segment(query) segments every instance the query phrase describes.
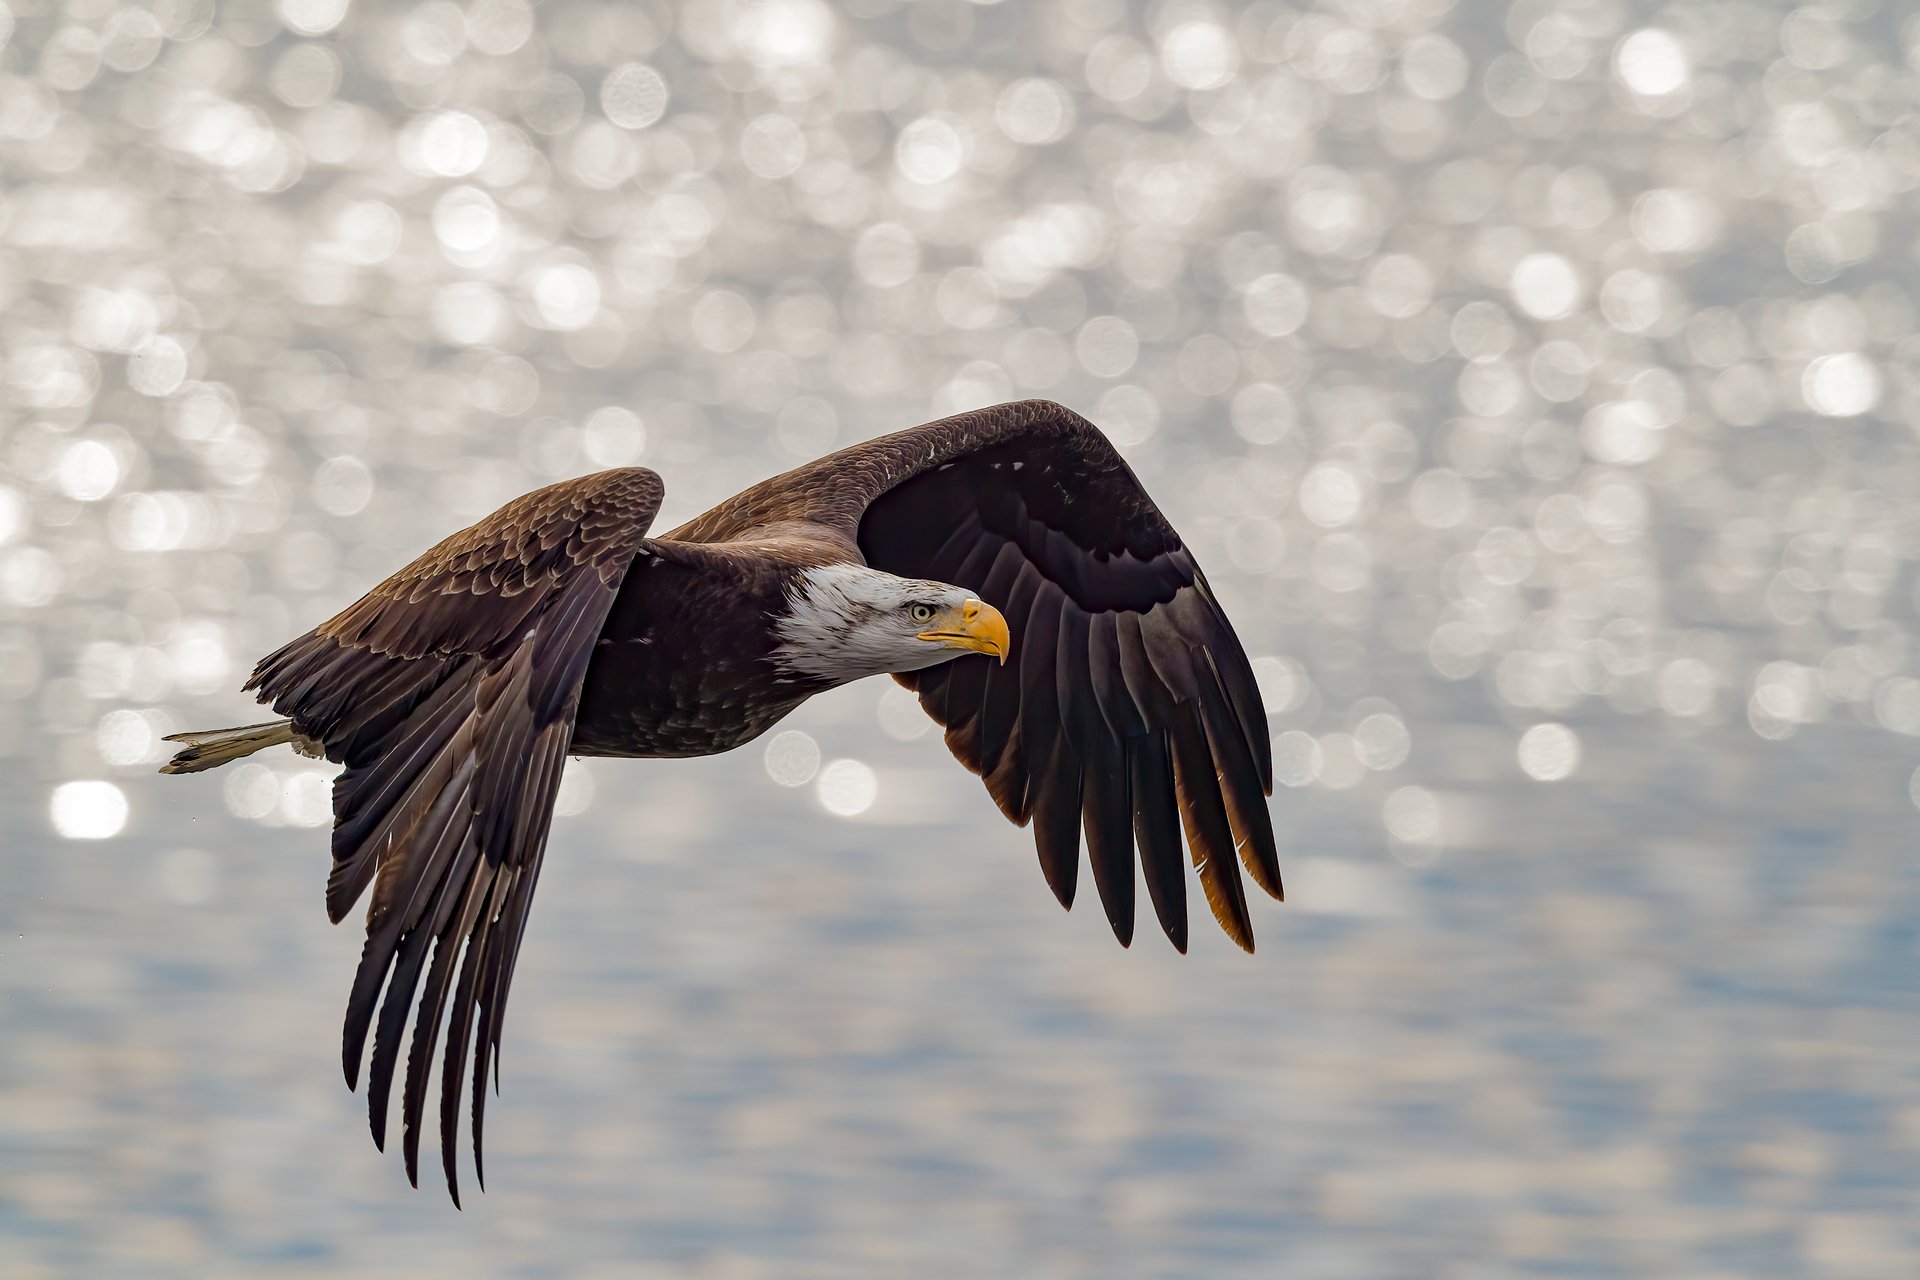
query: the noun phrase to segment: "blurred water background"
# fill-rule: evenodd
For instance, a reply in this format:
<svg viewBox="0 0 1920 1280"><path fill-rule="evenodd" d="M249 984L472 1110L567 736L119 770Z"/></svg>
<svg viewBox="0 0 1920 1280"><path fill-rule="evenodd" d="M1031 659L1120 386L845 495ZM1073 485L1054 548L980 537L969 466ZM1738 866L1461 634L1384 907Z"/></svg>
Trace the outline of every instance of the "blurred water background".
<svg viewBox="0 0 1920 1280"><path fill-rule="evenodd" d="M1920 876L1913 845L1920 745L1914 191L1920 184L1920 22L1893 0L1196 3L738 0L658 1L0 0L0 1276L1311 1277L1913 1276L1920 1273ZM375 1152L337 1070L337 1029L360 932L324 922L328 771L285 754L191 779L154 777L164 732L259 718L237 689L254 658L339 608L427 544L535 484L638 460L668 478L664 529L756 478L841 444L963 408L1030 395L1063 400L1109 430L1197 552L1255 656L1272 714L1289 904L1259 909L1253 959L1202 927L1184 960L1151 935L1117 949L1095 907L1056 911L1029 851L901 696L872 681L809 705L768 741L711 761L574 765L518 975L487 1192L460 1214Z"/></svg>

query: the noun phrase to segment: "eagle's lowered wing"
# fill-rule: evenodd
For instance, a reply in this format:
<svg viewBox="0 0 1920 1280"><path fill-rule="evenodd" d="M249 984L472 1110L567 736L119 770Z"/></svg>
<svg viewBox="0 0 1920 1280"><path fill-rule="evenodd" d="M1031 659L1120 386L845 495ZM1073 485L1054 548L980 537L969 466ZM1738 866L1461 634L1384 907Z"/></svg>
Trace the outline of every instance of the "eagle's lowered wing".
<svg viewBox="0 0 1920 1280"><path fill-rule="evenodd" d="M506 997L540 865L582 682L596 638L664 493L659 476L641 467L587 476L526 495L428 551L340 614L260 661L248 686L346 768L334 785L333 866L326 893L329 916L337 922L372 881L365 948L349 1001L343 1048L345 1076L355 1086L368 1031L375 1030L368 1103L375 1142L384 1145L388 1099L414 994L426 975L411 1040L404 1093L405 1155L409 1178L417 1182L417 1155L429 1068L444 1016L448 1032L441 1088L442 1152L450 1191L458 1203L454 1146L468 1041L474 1038L474 1150L480 1169L484 1079L490 1055L498 1050Z"/></svg>

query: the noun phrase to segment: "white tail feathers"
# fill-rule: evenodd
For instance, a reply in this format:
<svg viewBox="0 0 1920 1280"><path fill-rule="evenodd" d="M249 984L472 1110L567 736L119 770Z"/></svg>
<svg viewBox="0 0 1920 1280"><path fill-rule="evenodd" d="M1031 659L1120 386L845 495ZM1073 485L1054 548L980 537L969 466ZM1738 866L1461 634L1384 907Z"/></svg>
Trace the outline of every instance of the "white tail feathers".
<svg viewBox="0 0 1920 1280"><path fill-rule="evenodd" d="M167 774L191 773L216 767L270 746L291 743L304 754L318 754L315 744L295 733L290 720L283 719L260 724L209 731L183 732L168 736L163 740L188 744L159 770Z"/></svg>

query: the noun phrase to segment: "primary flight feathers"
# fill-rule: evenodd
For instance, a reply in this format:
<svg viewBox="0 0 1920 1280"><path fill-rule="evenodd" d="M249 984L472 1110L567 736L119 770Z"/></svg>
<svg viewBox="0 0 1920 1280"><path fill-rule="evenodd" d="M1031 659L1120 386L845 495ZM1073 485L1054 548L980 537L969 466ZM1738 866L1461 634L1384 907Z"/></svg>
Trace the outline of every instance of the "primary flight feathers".
<svg viewBox="0 0 1920 1280"><path fill-rule="evenodd" d="M340 763L326 909L337 922L372 884L364 952L349 999L342 1060L352 1086L372 1034L368 1109L376 1142L384 1145L390 1087L406 1040L402 1146L415 1183L429 1069L441 1051L440 1146L450 1194L458 1202L454 1140L471 1049L474 1164L483 1181L484 1078L497 1062L506 1000L566 755L673 756L720 752L752 739L812 694L859 675L892 673L945 729L946 744L1014 823L1032 823L1043 874L1063 906L1075 897L1082 831L1104 914L1123 945L1133 936L1136 849L1155 916L1176 948L1188 944L1182 836L1215 919L1247 951L1254 946L1240 867L1276 899L1282 888L1269 812L1273 770L1264 711L1243 649L1191 555L1104 435L1069 409L1036 400L971 412L853 446L758 484L662 537L646 536L664 487L645 467L602 472L531 492L431 549L340 614L260 661L247 685L287 721L178 737L190 744L165 770L190 773L289 740Z"/></svg>

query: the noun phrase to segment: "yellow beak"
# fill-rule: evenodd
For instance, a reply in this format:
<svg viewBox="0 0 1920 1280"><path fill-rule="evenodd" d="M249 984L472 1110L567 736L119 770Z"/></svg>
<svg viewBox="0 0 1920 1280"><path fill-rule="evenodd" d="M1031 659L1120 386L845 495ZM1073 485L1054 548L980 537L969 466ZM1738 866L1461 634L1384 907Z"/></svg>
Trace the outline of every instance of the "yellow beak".
<svg viewBox="0 0 1920 1280"><path fill-rule="evenodd" d="M1010 651L1010 633L1005 619L997 609L981 601L969 599L955 612L951 612L938 620L935 628L918 633L918 638L941 643L948 647L995 655L1003 665Z"/></svg>

